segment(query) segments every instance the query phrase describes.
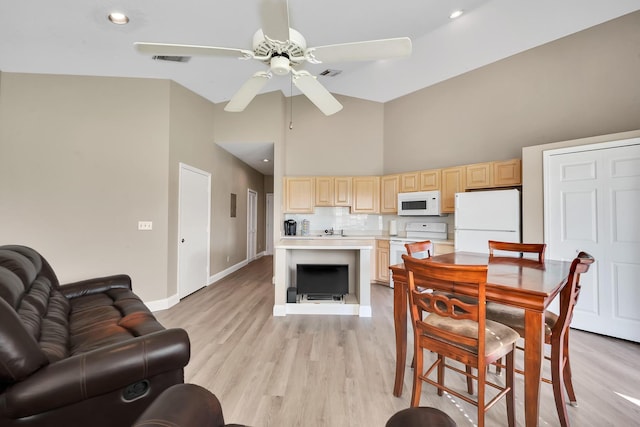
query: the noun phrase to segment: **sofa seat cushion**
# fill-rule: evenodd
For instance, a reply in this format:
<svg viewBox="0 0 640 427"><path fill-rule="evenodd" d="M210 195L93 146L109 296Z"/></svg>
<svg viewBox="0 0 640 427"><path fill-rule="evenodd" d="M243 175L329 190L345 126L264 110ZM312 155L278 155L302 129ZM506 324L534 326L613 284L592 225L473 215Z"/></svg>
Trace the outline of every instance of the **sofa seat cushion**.
<svg viewBox="0 0 640 427"><path fill-rule="evenodd" d="M145 335L165 329L155 318L144 304L130 289L117 288L105 292L80 296L69 300L71 308L69 325L70 337L69 350L71 355L83 353L108 345L130 340L131 338Z"/></svg>

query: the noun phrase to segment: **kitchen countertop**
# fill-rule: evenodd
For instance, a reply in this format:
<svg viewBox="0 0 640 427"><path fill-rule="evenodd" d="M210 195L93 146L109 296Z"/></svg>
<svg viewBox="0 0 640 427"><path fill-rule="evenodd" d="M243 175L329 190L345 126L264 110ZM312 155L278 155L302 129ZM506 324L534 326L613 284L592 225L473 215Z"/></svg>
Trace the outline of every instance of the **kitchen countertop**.
<svg viewBox="0 0 640 427"><path fill-rule="evenodd" d="M361 237L353 238L336 236L334 237L324 237L310 238L306 237L296 238L292 236L290 237L281 239L275 246L276 249L327 249L338 248L342 250L347 249L372 249L373 247L371 240L374 239Z"/></svg>
<svg viewBox="0 0 640 427"><path fill-rule="evenodd" d="M347 241L351 242L355 240L365 241L376 240L386 240L415 241L415 238L408 238L403 235L392 236L388 235L355 235L347 234L346 236L334 235L320 235L298 236L300 235L292 236L282 236L280 242L277 244L287 244L288 241L316 241L320 240L327 241ZM453 245L455 240L444 240L430 239L433 243L447 245ZM341 243L340 246L344 246Z"/></svg>

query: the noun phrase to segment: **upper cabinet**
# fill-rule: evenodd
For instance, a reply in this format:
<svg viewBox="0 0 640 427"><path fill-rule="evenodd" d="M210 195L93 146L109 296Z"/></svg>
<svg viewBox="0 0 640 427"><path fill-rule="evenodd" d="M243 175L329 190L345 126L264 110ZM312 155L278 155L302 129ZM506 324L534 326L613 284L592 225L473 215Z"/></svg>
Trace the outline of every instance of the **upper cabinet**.
<svg viewBox="0 0 640 427"><path fill-rule="evenodd" d="M334 198L334 177L323 177L315 177L315 206L333 206Z"/></svg>
<svg viewBox="0 0 640 427"><path fill-rule="evenodd" d="M352 177L334 177L320 176L315 178L315 206L351 206L351 197Z"/></svg>
<svg viewBox="0 0 640 427"><path fill-rule="evenodd" d="M353 191L352 198L352 213L379 213L380 211L379 203L380 191L380 176L360 176L358 177L353 177L352 186Z"/></svg>
<svg viewBox="0 0 640 427"><path fill-rule="evenodd" d="M464 165L459 167L447 168L441 170L441 213L454 213L455 209L455 193L465 191L465 169Z"/></svg>
<svg viewBox="0 0 640 427"><path fill-rule="evenodd" d="M515 186L521 184L521 159L511 159L513 160L490 162L466 165L465 168L466 189L490 188L508 186Z"/></svg>
<svg viewBox="0 0 640 427"><path fill-rule="evenodd" d="M352 177L334 177L334 206L351 206L352 186Z"/></svg>
<svg viewBox="0 0 640 427"><path fill-rule="evenodd" d="M314 177L284 177L284 213L314 213L315 195L315 182Z"/></svg>
<svg viewBox="0 0 640 427"><path fill-rule="evenodd" d="M488 163L481 163L469 165L465 165L465 172L466 188L487 188L491 186L493 180L492 178L493 170L492 165L489 161Z"/></svg>
<svg viewBox="0 0 640 427"><path fill-rule="evenodd" d="M410 173L405 173L400 175L400 192L414 192L420 190L420 172L412 172Z"/></svg>
<svg viewBox="0 0 640 427"><path fill-rule="evenodd" d="M381 177L380 182L381 190L380 195L381 199L380 204L380 213L387 214L393 214L397 213L397 196L400 186L401 175L388 175Z"/></svg>
<svg viewBox="0 0 640 427"><path fill-rule="evenodd" d="M493 162L493 182L494 186L510 186L521 185L522 181L521 174L521 159L513 159L505 161L499 161Z"/></svg>
<svg viewBox="0 0 640 427"><path fill-rule="evenodd" d="M420 172L420 191L431 191L440 190L441 186L441 169L434 169L432 170L426 170Z"/></svg>

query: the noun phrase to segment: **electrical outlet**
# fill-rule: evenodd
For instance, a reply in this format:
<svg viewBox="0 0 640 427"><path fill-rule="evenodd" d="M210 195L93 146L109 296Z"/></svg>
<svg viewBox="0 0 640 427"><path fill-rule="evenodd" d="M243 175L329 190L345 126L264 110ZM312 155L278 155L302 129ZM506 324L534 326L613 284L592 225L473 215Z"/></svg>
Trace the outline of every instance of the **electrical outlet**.
<svg viewBox="0 0 640 427"><path fill-rule="evenodd" d="M226 262L229 262L230 260L230 256L227 256L226 258Z"/></svg>
<svg viewBox="0 0 640 427"><path fill-rule="evenodd" d="M138 224L138 230L148 231L152 230L152 221L139 221Z"/></svg>

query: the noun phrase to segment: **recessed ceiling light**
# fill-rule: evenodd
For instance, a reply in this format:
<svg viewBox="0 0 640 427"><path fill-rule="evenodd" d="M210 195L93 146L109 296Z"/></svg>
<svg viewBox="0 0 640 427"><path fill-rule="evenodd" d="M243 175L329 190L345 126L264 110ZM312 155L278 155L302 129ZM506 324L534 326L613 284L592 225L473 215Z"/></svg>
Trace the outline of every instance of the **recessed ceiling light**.
<svg viewBox="0 0 640 427"><path fill-rule="evenodd" d="M449 17L451 18L449 19L455 19L461 16L464 12L463 10L456 10L451 13Z"/></svg>
<svg viewBox="0 0 640 427"><path fill-rule="evenodd" d="M262 162L268 163L270 160L266 158L262 160L264 161Z"/></svg>
<svg viewBox="0 0 640 427"><path fill-rule="evenodd" d="M108 15L108 19L113 23L119 25L123 25L128 23L129 22L129 18L123 13L117 12L113 12Z"/></svg>

